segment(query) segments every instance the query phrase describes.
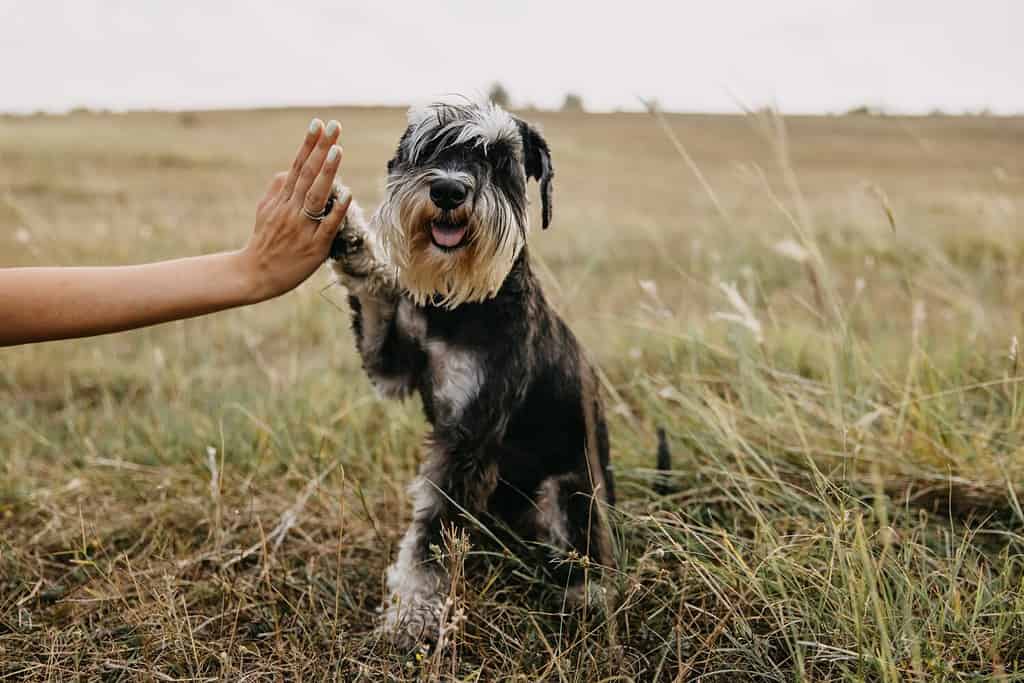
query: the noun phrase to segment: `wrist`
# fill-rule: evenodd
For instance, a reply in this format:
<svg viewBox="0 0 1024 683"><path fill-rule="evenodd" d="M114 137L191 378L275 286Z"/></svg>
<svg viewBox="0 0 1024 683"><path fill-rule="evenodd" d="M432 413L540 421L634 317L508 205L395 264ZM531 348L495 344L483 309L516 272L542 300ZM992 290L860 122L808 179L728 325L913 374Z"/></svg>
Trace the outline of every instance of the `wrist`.
<svg viewBox="0 0 1024 683"><path fill-rule="evenodd" d="M239 305L247 305L262 302L274 296L267 274L257 261L249 252L247 248L243 248L226 254L229 265L230 276L233 283L232 289L236 294Z"/></svg>

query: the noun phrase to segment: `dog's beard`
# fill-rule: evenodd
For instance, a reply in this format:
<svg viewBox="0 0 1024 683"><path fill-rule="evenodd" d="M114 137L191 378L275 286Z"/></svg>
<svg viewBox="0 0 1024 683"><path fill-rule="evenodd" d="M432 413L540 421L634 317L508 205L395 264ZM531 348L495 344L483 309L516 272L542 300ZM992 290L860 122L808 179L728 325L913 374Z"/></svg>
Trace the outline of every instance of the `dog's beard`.
<svg viewBox="0 0 1024 683"><path fill-rule="evenodd" d="M421 185L413 188L389 188L388 196L374 217L389 259L396 268L399 282L418 305L430 302L451 309L463 303L484 301L495 295L511 269L523 245L527 228L525 215L520 218L512 208L486 189L453 211L442 211L430 200L428 186ZM453 249L435 245L434 231L439 227L465 225L465 234Z"/></svg>

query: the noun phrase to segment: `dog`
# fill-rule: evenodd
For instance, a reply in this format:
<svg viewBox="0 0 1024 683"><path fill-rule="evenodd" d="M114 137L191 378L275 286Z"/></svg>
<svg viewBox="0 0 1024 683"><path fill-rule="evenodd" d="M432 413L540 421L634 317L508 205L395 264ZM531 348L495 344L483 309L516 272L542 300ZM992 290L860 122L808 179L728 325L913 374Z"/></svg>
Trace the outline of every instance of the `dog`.
<svg viewBox="0 0 1024 683"><path fill-rule="evenodd" d="M388 572L381 627L401 644L436 642L448 576L429 548L442 546L442 529L459 523L464 514L497 520L520 536L546 549L549 559L576 557L583 562L555 562L572 599L585 595L583 564L613 565L614 556L605 507L615 503L607 427L596 373L572 331L547 302L529 259L527 181L538 182L543 230L551 225L554 169L548 144L538 129L493 103L437 103L409 111L408 124L388 165L384 201L368 220L353 203L332 249L332 267L347 290L352 327L364 370L381 395L400 399L418 392L431 428L418 476L409 487L414 516Z"/></svg>

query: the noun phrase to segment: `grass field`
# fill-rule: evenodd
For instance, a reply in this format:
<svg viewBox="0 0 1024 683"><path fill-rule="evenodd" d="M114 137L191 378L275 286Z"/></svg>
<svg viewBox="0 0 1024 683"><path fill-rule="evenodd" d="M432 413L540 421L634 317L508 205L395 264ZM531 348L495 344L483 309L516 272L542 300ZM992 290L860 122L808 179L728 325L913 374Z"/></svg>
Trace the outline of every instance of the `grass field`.
<svg viewBox="0 0 1024 683"><path fill-rule="evenodd" d="M557 171L553 229L531 237L548 293L603 369L620 503L612 513L620 562L605 580L606 604L563 613L560 593L513 559L451 543L445 561L467 570L453 590L464 620L450 650L413 657L394 651L372 632L384 574L410 511L403 490L415 471L424 424L418 404L376 400L355 356L342 292L321 271L295 292L256 307L104 338L0 350L0 680L294 680L627 681L1024 680L1024 377L1014 341L1024 321L1024 119L849 117L797 118L526 113L545 128ZM344 179L366 206L379 199L384 166L405 121L397 109L318 110L0 118L0 265L130 263L239 247L250 230L256 203L272 173L287 164L311 115L343 121ZM673 494L658 497L652 489L656 427L665 426L674 452Z"/></svg>

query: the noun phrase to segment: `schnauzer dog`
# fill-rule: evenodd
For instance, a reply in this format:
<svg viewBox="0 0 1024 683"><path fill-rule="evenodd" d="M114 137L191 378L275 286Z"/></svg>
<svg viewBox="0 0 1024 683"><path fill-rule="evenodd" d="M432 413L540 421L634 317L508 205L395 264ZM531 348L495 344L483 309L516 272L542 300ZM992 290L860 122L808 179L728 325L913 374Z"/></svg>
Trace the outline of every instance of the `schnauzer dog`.
<svg viewBox="0 0 1024 683"><path fill-rule="evenodd" d="M596 373L567 324L551 309L531 268L526 240L529 229L527 180L539 181L543 229L551 224L553 169L548 145L537 129L493 104L436 104L410 111L407 127L389 164L385 200L367 222L354 204L332 250L333 268L349 292L353 331L365 371L381 395L400 398L418 391L431 427L418 477L410 486L414 517L388 573L382 627L403 644L436 639L443 601L448 589L446 573L429 548L441 545L441 530L466 514L496 520L560 558L574 554L605 566L614 562L604 506L615 502L607 430ZM583 573L566 561L559 564L572 596L583 596Z"/></svg>

